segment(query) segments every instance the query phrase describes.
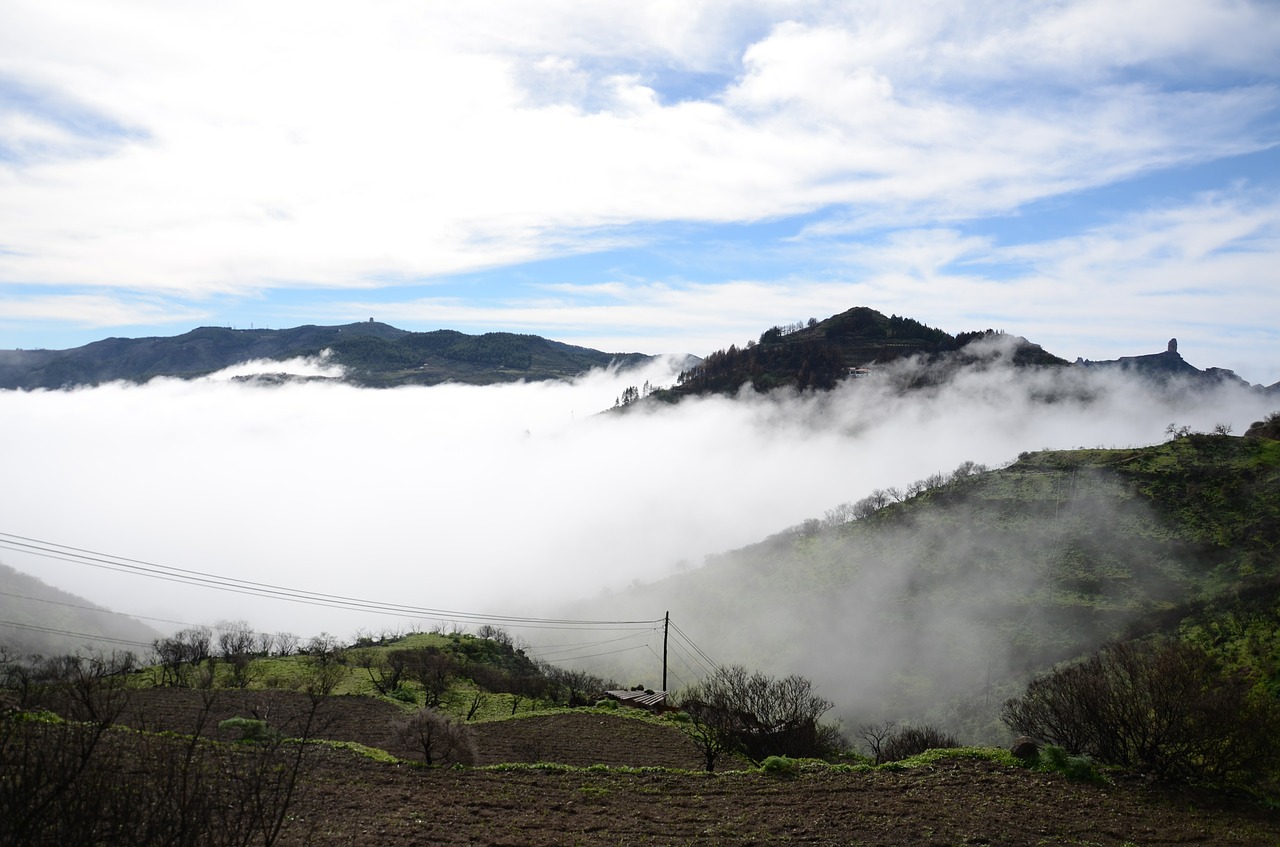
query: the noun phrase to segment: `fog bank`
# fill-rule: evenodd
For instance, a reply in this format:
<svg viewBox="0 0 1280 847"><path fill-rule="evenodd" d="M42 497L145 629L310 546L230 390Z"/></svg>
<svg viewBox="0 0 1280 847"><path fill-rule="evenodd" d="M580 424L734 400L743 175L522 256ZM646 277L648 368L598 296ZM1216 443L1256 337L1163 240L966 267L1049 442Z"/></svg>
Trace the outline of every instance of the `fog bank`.
<svg viewBox="0 0 1280 847"><path fill-rule="evenodd" d="M889 374L849 382L830 395L714 398L603 415L627 385L672 383L671 363L659 362L638 373L595 372L572 383L360 389L325 380L270 386L220 376L189 382L161 379L139 386L116 384L67 392L0 392L0 531L209 574L432 609L518 615L699 564L704 555L747 544L882 487L900 486L968 459L997 467L1027 449L1153 444L1172 421L1202 431L1224 422L1238 434L1280 403L1237 387L1169 400L1117 375L1071 369L1054 377L995 369L962 375L943 387L898 395ZM191 624L243 617L257 630L339 634L449 623L448 615L410 617L329 609L210 590L0 549L0 561L119 611ZM313 376L327 373L323 362L302 368Z"/></svg>

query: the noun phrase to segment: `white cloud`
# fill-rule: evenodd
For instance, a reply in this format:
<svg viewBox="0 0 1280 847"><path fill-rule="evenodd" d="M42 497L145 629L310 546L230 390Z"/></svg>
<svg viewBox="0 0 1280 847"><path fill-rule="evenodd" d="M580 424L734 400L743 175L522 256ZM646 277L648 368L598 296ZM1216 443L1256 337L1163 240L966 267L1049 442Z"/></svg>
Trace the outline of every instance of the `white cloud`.
<svg viewBox="0 0 1280 847"><path fill-rule="evenodd" d="M996 465L1027 449L1158 442L1170 420L1204 430L1226 421L1238 432L1272 408L1266 399L1227 391L1195 403L1171 403L1102 376L1093 381L1098 403L1038 405L1026 399L1030 385L999 372L970 376L937 393L898 398L874 381L860 380L827 397L710 399L634 414L597 416L628 384L671 379L657 367L641 374L595 374L574 383L369 390L315 382L267 388L222 379L109 386L70 392L0 392L0 443L6 472L0 495L1 531L231 578L437 609L516 614L668 573L679 562L749 543L881 487L901 485L969 459ZM244 617L258 628L349 634L360 628L394 627L402 620L255 600L5 551L0 559L56 585L127 612L195 623Z"/></svg>
<svg viewBox="0 0 1280 847"><path fill-rule="evenodd" d="M1141 211L1078 235L1012 244L944 228L894 230L878 241L850 245L810 232L789 243L798 263L815 264L810 251L828 254L817 262L842 269L821 277L800 274L782 279L742 279L717 284L637 282L629 279L584 286L569 283L541 286L537 297L520 296L481 303L441 297L391 304L369 301L343 302L332 307L332 318L372 312L391 322L528 331L606 350L703 354L754 338L771 325L839 313L856 304L911 317L952 333L995 327L1023 335L1063 358L1107 359L1161 351L1170 336L1182 338L1184 356L1198 367L1230 367L1250 381L1267 385L1280 381L1280 343L1271 318L1279 307L1273 273L1280 260L1280 205L1258 192L1235 191L1202 195L1185 204Z"/></svg>
<svg viewBox="0 0 1280 847"><path fill-rule="evenodd" d="M184 303L176 304L152 298L119 297L109 293L7 296L0 292L0 329L13 329L24 322L54 320L91 327L107 327L124 325L161 324L188 324L206 319L209 313Z"/></svg>
<svg viewBox="0 0 1280 847"><path fill-rule="evenodd" d="M1029 200L1163 166L1258 148L1249 121L1276 102L1267 87L1180 92L1149 85L1080 82L1061 71L1099 64L1117 73L1137 62L1159 65L1193 54L1225 63L1219 43L1265 21L1255 6L1176 6L1153 35L1148 19L1093 6L1034 12L998 4L980 9L1004 24L1021 68L990 46L990 30L946 12L939 19L861 4L848 19L819 4L465 4L445 7L410 4L144 4L116 1L59 7L17 2L0 17L0 73L45 96L44 105L7 119L19 151L43 135L72 132L47 113L61 99L119 131L93 140L93 154L0 164L1 279L212 294L297 285L354 287L517 262L598 246L598 228L665 220L748 221L849 204L859 220L959 217L1010 209ZM737 75L721 92L667 102L660 87L667 70ZM946 74L972 63L999 77L1007 92L989 104L949 85ZM1255 34L1245 42L1248 67L1260 66L1268 42ZM1204 24L1216 35L1210 47L1194 50L1189 36ZM1062 88L1057 99L1040 97L1046 85ZM544 87L537 80L551 70L559 78Z"/></svg>

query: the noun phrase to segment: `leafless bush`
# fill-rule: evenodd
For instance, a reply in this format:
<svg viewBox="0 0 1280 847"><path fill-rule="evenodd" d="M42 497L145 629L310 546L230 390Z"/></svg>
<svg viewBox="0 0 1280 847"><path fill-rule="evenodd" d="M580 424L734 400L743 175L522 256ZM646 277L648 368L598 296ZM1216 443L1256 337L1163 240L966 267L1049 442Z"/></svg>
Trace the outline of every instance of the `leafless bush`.
<svg viewBox="0 0 1280 847"><path fill-rule="evenodd" d="M794 675L777 680L759 672L751 673L739 665L718 668L700 682L682 691L678 703L689 719L684 729L700 748L708 771L713 770L717 760L725 753L740 753L757 764L769 756L820 757L832 751L826 746L838 739L839 733L820 727L818 720L833 704L814 693L809 679Z"/></svg>
<svg viewBox="0 0 1280 847"><path fill-rule="evenodd" d="M190 736L182 737L110 726L117 678L112 672L128 664L94 657L65 657L44 667L59 671L63 712L80 716L78 720L53 719L41 713L9 710L0 716L0 845L37 845L91 844L108 847L160 844L241 847L275 844L284 828L290 808L297 804L321 704L314 698L292 724L293 739L280 734L249 745L213 744L201 736L217 694L204 696L204 711Z"/></svg>
<svg viewBox="0 0 1280 847"><path fill-rule="evenodd" d="M396 722L393 729L395 739L401 744L421 753L426 765L459 764L475 764L478 757L473 733L469 727L449 716L429 708L425 708L404 719Z"/></svg>
<svg viewBox="0 0 1280 847"><path fill-rule="evenodd" d="M1203 649L1181 642L1111 644L1082 662L1062 668L1032 681L1023 695L1005 702L1001 719L1015 731L1064 748L1070 752L1087 754L1101 762L1132 768L1163 777L1223 784L1245 784L1272 776L1280 765L1280 704L1257 689L1242 675L1228 673Z"/></svg>
<svg viewBox="0 0 1280 847"><path fill-rule="evenodd" d="M408 650L376 650L372 648L361 648L350 652L350 656L357 667L363 668L377 691L383 695L388 695L400 688L407 674L414 651Z"/></svg>
<svg viewBox="0 0 1280 847"><path fill-rule="evenodd" d="M426 647L406 652L406 675L421 686L425 695L426 705L433 708L439 705L442 698L448 691L452 680L458 671L458 666L456 661L437 647Z"/></svg>
<svg viewBox="0 0 1280 847"><path fill-rule="evenodd" d="M189 687L193 681L192 672L212 657L212 630L206 627L191 627L179 631L169 638L156 639L151 646L161 671L161 684L179 687Z"/></svg>
<svg viewBox="0 0 1280 847"><path fill-rule="evenodd" d="M865 724L859 727L858 734L863 740L876 765L880 765L887 761L883 755L885 745L891 736L895 733L896 725L892 720L881 723L873 724Z"/></svg>
<svg viewBox="0 0 1280 847"><path fill-rule="evenodd" d="M885 738L876 759L878 764L903 760L929 750L951 748L960 746L958 741L952 736L935 727L927 725L920 727L906 727L890 734Z"/></svg>

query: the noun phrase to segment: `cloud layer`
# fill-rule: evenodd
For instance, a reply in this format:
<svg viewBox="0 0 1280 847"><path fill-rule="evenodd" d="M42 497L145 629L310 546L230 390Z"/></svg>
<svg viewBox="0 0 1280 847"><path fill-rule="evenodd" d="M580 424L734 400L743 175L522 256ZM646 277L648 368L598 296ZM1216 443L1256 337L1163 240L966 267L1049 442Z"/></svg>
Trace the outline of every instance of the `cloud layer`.
<svg viewBox="0 0 1280 847"><path fill-rule="evenodd" d="M112 385L70 392L0 392L0 438L6 471L0 494L1 531L209 574L380 602L487 614L534 615L552 605L696 565L708 554L747 544L879 488L905 484L968 460L999 466L1024 450L1158 442L1171 420L1203 431L1225 422L1239 432L1272 409L1275 401L1239 391L1171 402L1094 372L1076 374L1096 402L1036 403L1048 385L997 371L965 377L936 393L900 397L875 381L859 380L828 396L708 399L645 411L602 415L626 385L668 382L672 374L660 364L642 373L594 373L574 383L369 390L315 381L272 388L221 378L189 382L155 380L144 386ZM5 551L6 563L120 611L189 623L244 618L260 630L340 634L399 627L407 617L340 612L195 588ZM423 627L449 621L442 614L412 623Z"/></svg>

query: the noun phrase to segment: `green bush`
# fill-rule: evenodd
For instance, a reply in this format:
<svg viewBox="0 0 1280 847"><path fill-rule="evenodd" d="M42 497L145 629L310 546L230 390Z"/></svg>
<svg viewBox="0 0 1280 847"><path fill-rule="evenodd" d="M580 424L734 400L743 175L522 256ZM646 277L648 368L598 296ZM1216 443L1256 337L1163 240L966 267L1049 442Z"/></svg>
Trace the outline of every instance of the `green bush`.
<svg viewBox="0 0 1280 847"><path fill-rule="evenodd" d="M785 756L769 756L761 762L760 769L762 773L772 776L784 778L793 778L799 774L800 768L800 762Z"/></svg>
<svg viewBox="0 0 1280 847"><path fill-rule="evenodd" d="M599 700L595 703L595 707L600 709L615 710L619 707L618 701L606 698Z"/></svg>
<svg viewBox="0 0 1280 847"><path fill-rule="evenodd" d="M388 696L395 700L409 704L417 704L417 694L413 689L402 687L398 687L390 692Z"/></svg>
<svg viewBox="0 0 1280 847"><path fill-rule="evenodd" d="M1060 746L1049 745L1042 750L1039 756L1038 770L1060 773L1073 780L1105 785L1106 780L1098 770L1093 760L1088 755L1072 755Z"/></svg>

